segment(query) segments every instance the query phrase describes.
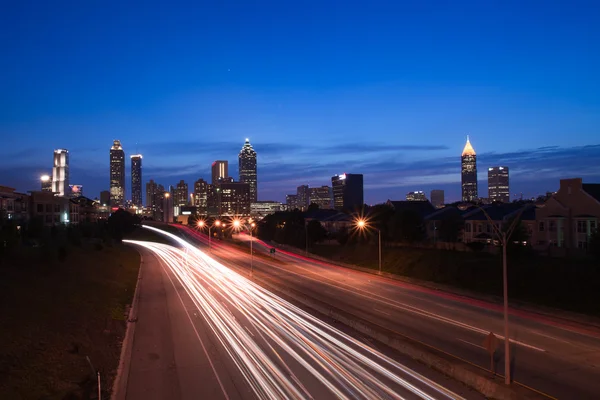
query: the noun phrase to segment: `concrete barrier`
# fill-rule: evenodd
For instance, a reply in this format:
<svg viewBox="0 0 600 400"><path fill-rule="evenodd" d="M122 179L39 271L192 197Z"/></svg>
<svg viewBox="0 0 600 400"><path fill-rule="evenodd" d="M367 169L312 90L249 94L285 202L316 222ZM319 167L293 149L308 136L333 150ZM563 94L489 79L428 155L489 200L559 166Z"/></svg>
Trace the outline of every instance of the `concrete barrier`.
<svg viewBox="0 0 600 400"><path fill-rule="evenodd" d="M437 349L407 337L399 333L368 321L316 299L309 297L294 289L288 287L284 289L255 274L253 279L265 287L283 297L290 298L320 313L328 316L402 353L429 366L434 369L467 385L478 391L488 398L502 400L529 399L548 399L548 397L520 385L516 384L509 386L505 385L499 377L492 375L489 371Z"/></svg>

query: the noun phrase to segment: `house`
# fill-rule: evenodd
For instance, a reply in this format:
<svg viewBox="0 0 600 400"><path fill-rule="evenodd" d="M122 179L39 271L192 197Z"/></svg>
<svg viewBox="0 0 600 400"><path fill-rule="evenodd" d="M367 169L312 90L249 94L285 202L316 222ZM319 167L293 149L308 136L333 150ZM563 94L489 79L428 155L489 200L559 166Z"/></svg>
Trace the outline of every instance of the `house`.
<svg viewBox="0 0 600 400"><path fill-rule="evenodd" d="M29 209L31 218L37 217L41 218L45 226L51 226L61 224L67 224L72 223L77 224L79 221L79 205L70 201L67 197L56 196L54 193L45 191L31 191L29 195Z"/></svg>
<svg viewBox="0 0 600 400"><path fill-rule="evenodd" d="M600 184L584 184L581 178L561 179L559 190L538 207L535 214L536 222L533 239L535 250L546 251L555 255L565 255L569 253L584 253L587 249L588 242L592 234L597 230L600 219Z"/></svg>
<svg viewBox="0 0 600 400"><path fill-rule="evenodd" d="M334 209L317 209L317 210L306 211L304 218L307 223L312 220L316 220L320 222L323 227L330 233L336 233L342 229L351 229L354 222L352 216Z"/></svg>
<svg viewBox="0 0 600 400"><path fill-rule="evenodd" d="M0 218L5 218L20 223L26 222L29 218L29 195L17 192L13 188L5 186L0 186Z"/></svg>
<svg viewBox="0 0 600 400"><path fill-rule="evenodd" d="M502 230L504 225L515 218L519 219L529 233L533 233L535 221L535 204L531 202L516 202L514 203L494 203L489 205L477 206L473 207L463 214L465 223L463 231L462 240L465 243L473 242L477 241L482 242L489 242L497 239L496 229Z"/></svg>

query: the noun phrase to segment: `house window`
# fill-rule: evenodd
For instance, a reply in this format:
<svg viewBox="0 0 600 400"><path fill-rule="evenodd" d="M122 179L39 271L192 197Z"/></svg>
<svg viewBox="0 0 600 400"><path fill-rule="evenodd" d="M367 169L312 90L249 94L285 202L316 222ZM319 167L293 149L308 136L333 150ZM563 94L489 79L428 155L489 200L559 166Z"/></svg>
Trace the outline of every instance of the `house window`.
<svg viewBox="0 0 600 400"><path fill-rule="evenodd" d="M545 225L543 221L541 221L540 223L539 221L538 227L538 231L541 232L545 231Z"/></svg>
<svg viewBox="0 0 600 400"><path fill-rule="evenodd" d="M46 213L52 213L52 204L46 204L45 210L46 208Z"/></svg>
<svg viewBox="0 0 600 400"><path fill-rule="evenodd" d="M471 232L471 225L472 224L468 223L466 224L465 225L465 231L469 233Z"/></svg>
<svg viewBox="0 0 600 400"><path fill-rule="evenodd" d="M556 223L554 221L550 221L549 224L549 231L551 232L555 232L556 230Z"/></svg>
<svg viewBox="0 0 600 400"><path fill-rule="evenodd" d="M577 221L577 233L586 233L587 231L587 221L583 221L579 220L581 221Z"/></svg>
<svg viewBox="0 0 600 400"><path fill-rule="evenodd" d="M61 209L60 211L60 206L59 204L55 204L54 207L54 212L56 213L60 213Z"/></svg>
<svg viewBox="0 0 600 400"><path fill-rule="evenodd" d="M587 241L578 241L578 249L585 249L583 250L587 249Z"/></svg>
<svg viewBox="0 0 600 400"><path fill-rule="evenodd" d="M593 233L596 229L596 221L592 220L590 222L590 229Z"/></svg>
<svg viewBox="0 0 600 400"><path fill-rule="evenodd" d="M44 208L43 205L44 204L39 204L38 202L37 207L37 212L39 213L43 213Z"/></svg>

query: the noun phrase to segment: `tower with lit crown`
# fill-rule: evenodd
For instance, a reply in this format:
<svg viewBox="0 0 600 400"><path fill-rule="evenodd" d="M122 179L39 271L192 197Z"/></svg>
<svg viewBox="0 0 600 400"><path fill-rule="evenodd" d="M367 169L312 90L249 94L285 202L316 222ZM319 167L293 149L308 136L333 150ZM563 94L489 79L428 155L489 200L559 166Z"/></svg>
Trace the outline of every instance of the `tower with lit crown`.
<svg viewBox="0 0 600 400"><path fill-rule="evenodd" d="M250 202L257 202L257 156L256 152L253 148L248 139L246 139L245 143L240 152L238 157L239 159L239 178L240 182L248 184L250 189Z"/></svg>
<svg viewBox="0 0 600 400"><path fill-rule="evenodd" d="M114 140L113 145L110 150L110 201L112 206L123 206L125 198L125 156L124 151L119 140Z"/></svg>
<svg viewBox="0 0 600 400"><path fill-rule="evenodd" d="M462 197L462 201L467 202L476 201L478 197L477 178L476 153L471 144L468 135L467 140L461 156L461 177Z"/></svg>

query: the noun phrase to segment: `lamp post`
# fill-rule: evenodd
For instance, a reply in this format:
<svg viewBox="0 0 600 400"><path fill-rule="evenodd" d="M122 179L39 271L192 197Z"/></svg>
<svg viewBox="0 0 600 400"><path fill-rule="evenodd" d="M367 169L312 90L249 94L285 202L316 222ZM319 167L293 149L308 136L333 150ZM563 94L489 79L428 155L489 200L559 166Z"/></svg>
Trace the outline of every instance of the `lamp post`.
<svg viewBox="0 0 600 400"><path fill-rule="evenodd" d="M497 227L493 220L485 210L485 209L477 205L476 207L481 210L493 229L502 245L503 273L503 291L504 331L505 353L505 384L509 385L511 382L510 357L509 328L508 308L507 269L507 246L511 237L519 222L521 215L525 209L525 207L522 208L516 216L508 229L503 231Z"/></svg>
<svg viewBox="0 0 600 400"><path fill-rule="evenodd" d="M201 229L202 228L206 225L208 228L208 237L209 247L209 251L212 251L211 246L211 230L214 225L215 226L219 227L221 224L222 223L218 220L215 221L213 226L209 225L204 222L206 221L200 220L202 221L198 221L198 225Z"/></svg>
<svg viewBox="0 0 600 400"><path fill-rule="evenodd" d="M381 276L382 270L382 257L381 236L381 231L378 227L377 229L378 233L378 263L379 273ZM356 220L356 225L358 229L363 230L369 228L369 226L367 222L364 218L359 218L361 219Z"/></svg>
<svg viewBox="0 0 600 400"><path fill-rule="evenodd" d="M233 224L234 228L238 230L242 227L244 227L250 231L251 240L250 242L251 264L251 275L253 275L253 229L256 225L251 218L249 219L248 219L247 223L239 219L234 219Z"/></svg>

